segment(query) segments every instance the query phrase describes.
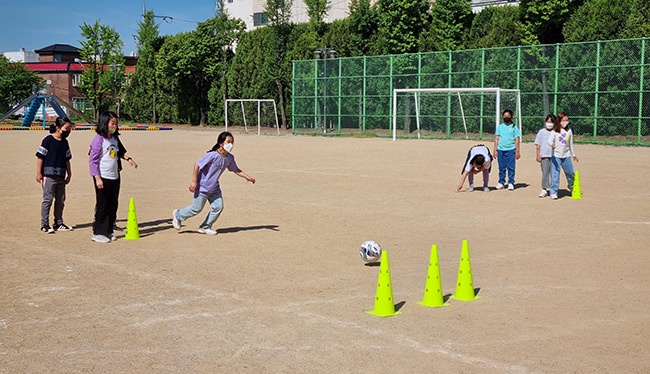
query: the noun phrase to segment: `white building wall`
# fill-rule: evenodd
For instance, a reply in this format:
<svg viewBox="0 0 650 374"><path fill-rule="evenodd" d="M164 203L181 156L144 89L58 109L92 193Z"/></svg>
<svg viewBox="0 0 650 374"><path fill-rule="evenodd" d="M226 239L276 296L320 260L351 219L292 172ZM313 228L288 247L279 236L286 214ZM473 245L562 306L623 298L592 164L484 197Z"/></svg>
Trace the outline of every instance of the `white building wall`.
<svg viewBox="0 0 650 374"><path fill-rule="evenodd" d="M249 31L255 28L253 20L253 15L257 13L263 13L266 5L266 0L226 0L224 5L227 12L231 17L242 19L246 24L246 30ZM330 23L335 20L346 18L348 15L350 0L331 0L331 8L325 20L326 22ZM304 23L309 21L306 5L303 0L294 0L292 5L291 20L294 23Z"/></svg>
<svg viewBox="0 0 650 374"><path fill-rule="evenodd" d="M21 50L17 52L3 52L2 54L11 62L21 62L25 63L30 62L39 62L39 55L34 52L25 51L22 47Z"/></svg>

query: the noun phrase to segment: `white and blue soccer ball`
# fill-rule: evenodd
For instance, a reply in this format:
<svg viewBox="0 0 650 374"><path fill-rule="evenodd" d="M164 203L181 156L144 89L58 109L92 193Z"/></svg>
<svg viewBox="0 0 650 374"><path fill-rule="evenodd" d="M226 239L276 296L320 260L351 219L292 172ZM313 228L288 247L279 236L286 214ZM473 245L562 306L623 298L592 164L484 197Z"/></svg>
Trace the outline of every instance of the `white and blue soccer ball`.
<svg viewBox="0 0 650 374"><path fill-rule="evenodd" d="M360 255L362 259L366 262L371 263L379 261L381 257L382 250L380 246L377 242L371 240L363 242L360 248Z"/></svg>

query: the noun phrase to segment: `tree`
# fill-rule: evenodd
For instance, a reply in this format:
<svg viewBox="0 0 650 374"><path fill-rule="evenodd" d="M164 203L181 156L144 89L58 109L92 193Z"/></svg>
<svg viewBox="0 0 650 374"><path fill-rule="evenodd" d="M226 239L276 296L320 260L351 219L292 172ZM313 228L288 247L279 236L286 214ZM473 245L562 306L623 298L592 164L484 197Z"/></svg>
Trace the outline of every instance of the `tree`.
<svg viewBox="0 0 650 374"><path fill-rule="evenodd" d="M426 0L379 0L376 4L378 15L379 47L380 53L391 54L411 53L417 52L421 30L422 32L429 23L429 13L430 3Z"/></svg>
<svg viewBox="0 0 650 374"><path fill-rule="evenodd" d="M11 63L5 56L0 54L0 114L12 109L15 105L28 98L36 90L43 86L44 82L37 74L28 70L23 63Z"/></svg>
<svg viewBox="0 0 650 374"><path fill-rule="evenodd" d="M520 20L520 8L515 6L491 6L484 9L474 17L469 31L466 35L465 46L468 48L487 48L522 45L522 41L525 37L525 27Z"/></svg>
<svg viewBox="0 0 650 374"><path fill-rule="evenodd" d="M633 0L627 20L621 33L621 38L638 38L650 36L650 3L646 0Z"/></svg>
<svg viewBox="0 0 650 374"><path fill-rule="evenodd" d="M113 28L104 25L100 25L98 20L93 25L85 24L81 25L81 36L87 39L80 41L82 48L80 53L85 69L82 74L80 87L82 91L93 104L94 108L94 118L98 120L100 112L106 110L109 105L107 98L116 86L116 78L117 71L110 68L120 69L122 80L124 69L124 57L122 53L123 44L118 33Z"/></svg>
<svg viewBox="0 0 650 374"><path fill-rule="evenodd" d="M324 23L326 17L328 13L331 8L330 0L304 0L305 4L307 8L307 14L309 18L311 23L319 25Z"/></svg>
<svg viewBox="0 0 650 374"><path fill-rule="evenodd" d="M163 39L159 37L158 27L155 23L154 12L149 10L144 16L142 21L138 22L139 29L136 37L138 56L135 73L131 76L130 83L127 89L125 104L126 110L133 120L137 122L149 122L156 123L156 89L157 91L155 76L155 55L162 45Z"/></svg>
<svg viewBox="0 0 650 374"><path fill-rule="evenodd" d="M522 21L528 25L528 34L523 44L551 44L563 42L562 31L564 24L574 9L585 0L521 0L520 3Z"/></svg>
<svg viewBox="0 0 650 374"><path fill-rule="evenodd" d="M349 28L350 32L349 37L351 46L349 56L358 56L372 54L377 43L378 29L378 16L376 8L371 6L371 0L351 0L349 7L349 16L347 19L349 22Z"/></svg>
<svg viewBox="0 0 650 374"><path fill-rule="evenodd" d="M470 0L436 0L433 4L431 11L431 15L432 21L429 28L422 36L420 46L420 51L440 51L453 50L462 48L463 38L464 33L468 30L471 24L472 18L471 4Z"/></svg>
<svg viewBox="0 0 650 374"><path fill-rule="evenodd" d="M286 109L286 92L291 85L291 71L288 67L290 62L286 60L289 42L292 30L292 26L290 23L292 0L267 0L265 12L269 19L269 26L272 36L269 41L270 43L267 50L274 54L273 68L268 72L275 82L281 115L282 126L289 128Z"/></svg>
<svg viewBox="0 0 650 374"><path fill-rule="evenodd" d="M564 37L567 42L580 42L585 41L608 40L619 38L627 23L631 10L632 0L592 0L587 2L574 13L565 24L564 31Z"/></svg>

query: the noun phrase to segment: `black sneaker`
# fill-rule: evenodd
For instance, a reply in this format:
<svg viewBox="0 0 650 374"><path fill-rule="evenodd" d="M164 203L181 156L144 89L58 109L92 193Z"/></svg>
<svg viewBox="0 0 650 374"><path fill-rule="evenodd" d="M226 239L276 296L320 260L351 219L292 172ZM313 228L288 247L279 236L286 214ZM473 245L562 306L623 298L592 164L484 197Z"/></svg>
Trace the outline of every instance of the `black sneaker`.
<svg viewBox="0 0 650 374"><path fill-rule="evenodd" d="M47 234L52 233L55 231L48 225L44 225L41 227L41 231Z"/></svg>
<svg viewBox="0 0 650 374"><path fill-rule="evenodd" d="M68 226L63 223L62 223L58 225L55 225L54 230L57 231L71 231L72 229L72 228Z"/></svg>

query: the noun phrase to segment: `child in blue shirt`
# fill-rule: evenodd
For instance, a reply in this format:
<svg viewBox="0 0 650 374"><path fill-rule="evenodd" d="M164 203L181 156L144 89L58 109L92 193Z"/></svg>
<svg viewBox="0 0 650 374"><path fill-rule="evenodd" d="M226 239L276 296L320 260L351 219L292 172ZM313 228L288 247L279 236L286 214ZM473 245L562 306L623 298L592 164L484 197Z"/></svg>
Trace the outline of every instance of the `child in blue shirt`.
<svg viewBox="0 0 650 374"><path fill-rule="evenodd" d="M506 182L506 171L507 173L508 181L507 190L514 190L515 178L515 170L516 160L520 158L520 145L521 133L518 127L513 123L512 119L513 113L510 109L503 110L503 123L498 125L495 133L494 152L497 156L499 167L499 181L495 189L503 189Z"/></svg>

